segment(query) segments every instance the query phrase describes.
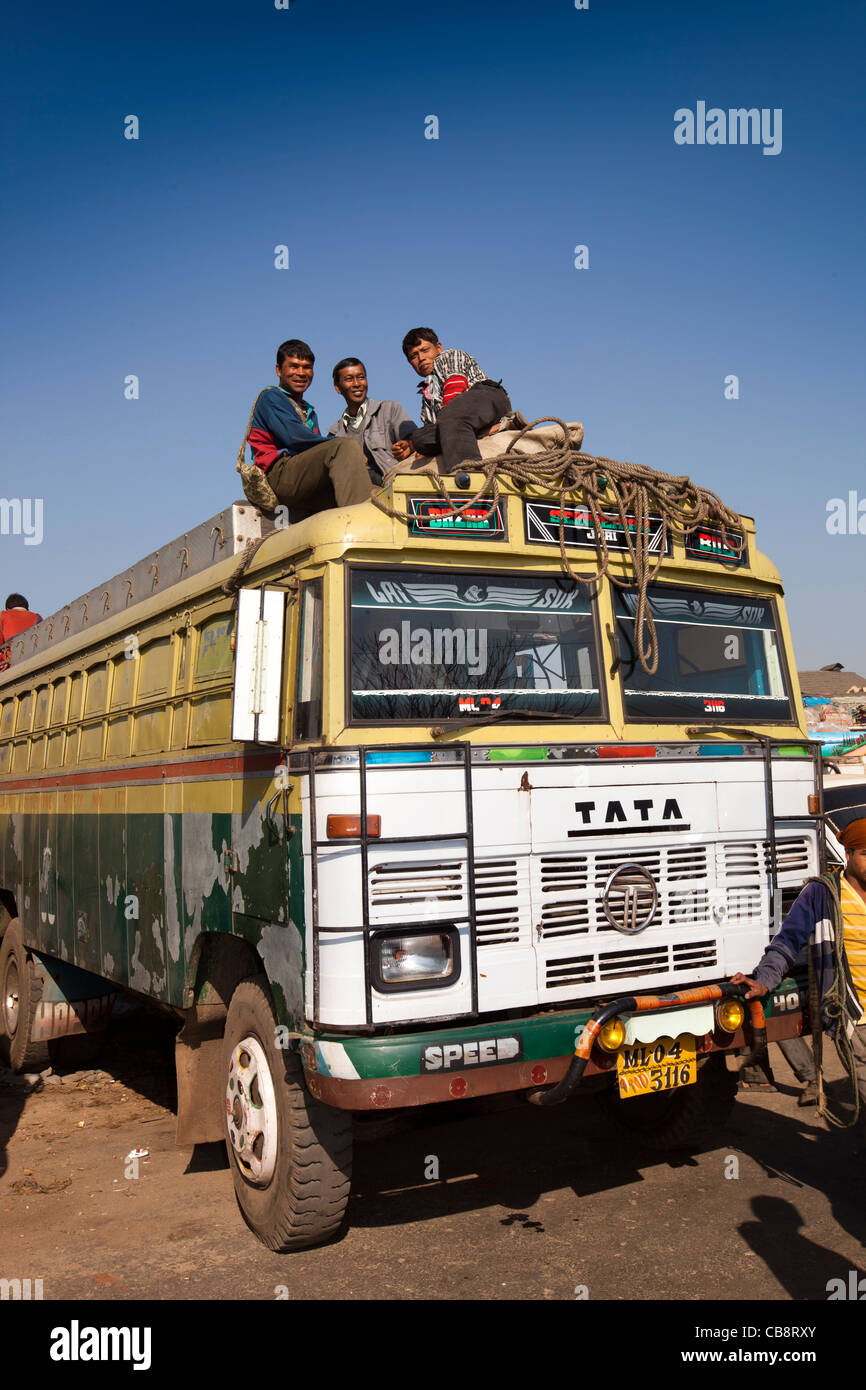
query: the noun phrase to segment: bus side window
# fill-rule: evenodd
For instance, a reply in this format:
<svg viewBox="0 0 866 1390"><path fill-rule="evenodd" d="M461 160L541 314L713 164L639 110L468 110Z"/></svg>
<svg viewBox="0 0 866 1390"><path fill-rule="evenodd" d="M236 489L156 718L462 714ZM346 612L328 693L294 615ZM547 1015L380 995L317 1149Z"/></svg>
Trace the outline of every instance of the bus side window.
<svg viewBox="0 0 866 1390"><path fill-rule="evenodd" d="M322 655L323 601L322 579L316 579L301 585L300 601L295 726L295 740L308 741L321 738L322 729L323 659Z"/></svg>

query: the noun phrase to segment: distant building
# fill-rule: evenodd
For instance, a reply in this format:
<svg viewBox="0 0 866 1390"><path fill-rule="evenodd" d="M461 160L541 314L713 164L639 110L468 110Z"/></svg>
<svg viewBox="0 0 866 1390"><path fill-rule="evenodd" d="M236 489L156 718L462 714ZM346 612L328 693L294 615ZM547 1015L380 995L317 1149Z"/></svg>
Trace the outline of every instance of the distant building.
<svg viewBox="0 0 866 1390"><path fill-rule="evenodd" d="M853 671L843 669L842 664L837 662L815 671L802 671L798 673L802 696L827 699L866 696L866 678Z"/></svg>

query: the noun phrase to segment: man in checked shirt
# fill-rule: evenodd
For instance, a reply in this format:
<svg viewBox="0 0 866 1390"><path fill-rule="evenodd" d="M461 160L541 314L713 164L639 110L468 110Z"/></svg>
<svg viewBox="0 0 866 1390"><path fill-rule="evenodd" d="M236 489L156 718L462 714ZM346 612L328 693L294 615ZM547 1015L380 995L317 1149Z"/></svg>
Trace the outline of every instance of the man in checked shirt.
<svg viewBox="0 0 866 1390"><path fill-rule="evenodd" d="M496 425L513 410L501 383L490 380L471 356L459 349L444 349L435 332L428 327L419 327L408 332L402 343L403 352L418 375L424 379L419 388L422 397L421 426L407 438L393 443L391 451L396 460L405 460L413 451L428 456L441 455L443 473L455 472L462 464L481 458L477 440L480 435L493 432L490 427Z"/></svg>

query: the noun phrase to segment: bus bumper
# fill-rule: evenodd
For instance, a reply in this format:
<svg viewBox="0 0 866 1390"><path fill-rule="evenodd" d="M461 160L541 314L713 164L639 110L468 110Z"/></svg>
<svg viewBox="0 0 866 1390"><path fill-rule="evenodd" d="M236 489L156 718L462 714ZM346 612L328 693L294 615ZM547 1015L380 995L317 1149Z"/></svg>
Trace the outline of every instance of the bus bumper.
<svg viewBox="0 0 866 1390"><path fill-rule="evenodd" d="M336 1108L363 1111L410 1107L556 1085L566 1077L577 1041L592 1016L592 1010L582 1009L454 1028L431 1028L422 1032L381 1038L323 1034L301 1040L301 1054L308 1089L314 1097ZM808 1032L806 982L790 976L763 1002L768 1043ZM698 1055L736 1051L753 1045L749 1024L732 1035L715 1031L696 1037ZM584 1070L583 1078L615 1077L616 1058L594 1047ZM656 1012L664 1017L655 1036L669 1035L671 1014L663 1008ZM654 1016L652 1011L643 1016L649 1023Z"/></svg>

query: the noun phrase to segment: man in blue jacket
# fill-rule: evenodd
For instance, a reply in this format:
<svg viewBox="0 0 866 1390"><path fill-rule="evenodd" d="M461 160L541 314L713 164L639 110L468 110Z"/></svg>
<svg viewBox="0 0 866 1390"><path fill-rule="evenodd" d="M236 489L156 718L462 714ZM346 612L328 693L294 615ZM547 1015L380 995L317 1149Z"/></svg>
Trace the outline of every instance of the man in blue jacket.
<svg viewBox="0 0 866 1390"><path fill-rule="evenodd" d="M293 339L282 343L277 351L276 370L280 385L262 390L254 406L248 438L253 451L253 462L264 472L279 502L290 509L292 522L320 511L337 506L350 506L367 500L374 492L362 447L354 440L321 435L315 410L304 395L312 382L315 358L310 346L301 340Z"/></svg>
<svg viewBox="0 0 866 1390"><path fill-rule="evenodd" d="M851 821L837 836L846 852L846 864L841 876L829 875L808 881L751 976L735 974L732 982L749 984L745 999L760 998L777 987L783 977L788 974L801 950L808 944L820 1002L822 1028L835 1042L844 1064L849 1048L856 1070L861 1127L866 1136L866 922L866 817Z"/></svg>

